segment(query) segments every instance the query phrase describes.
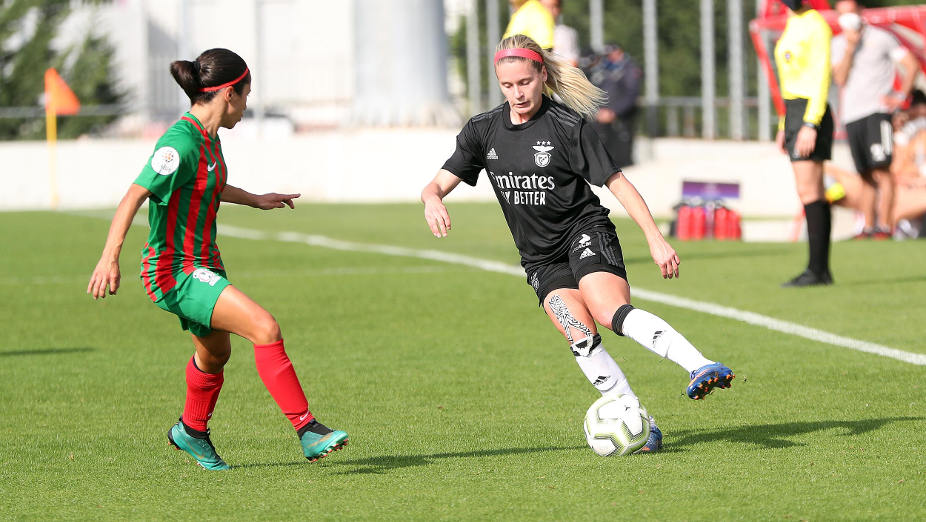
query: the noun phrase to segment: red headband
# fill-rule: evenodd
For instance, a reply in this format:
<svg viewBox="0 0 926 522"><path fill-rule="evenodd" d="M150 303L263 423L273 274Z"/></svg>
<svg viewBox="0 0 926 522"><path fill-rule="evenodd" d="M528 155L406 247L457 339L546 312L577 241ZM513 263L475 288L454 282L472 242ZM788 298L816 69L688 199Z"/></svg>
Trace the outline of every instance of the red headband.
<svg viewBox="0 0 926 522"><path fill-rule="evenodd" d="M224 88L230 86L234 85L240 81L249 74L249 69L246 67L245 71L241 75L235 79L231 81L217 86L209 87L204 87L199 90L199 92L211 92L219 90Z"/></svg>
<svg viewBox="0 0 926 522"><path fill-rule="evenodd" d="M542 64L543 60L542 55L530 49L522 48L511 48L509 49L502 49L497 52L494 57L494 63L497 64L500 59L508 57L518 57L532 60Z"/></svg>

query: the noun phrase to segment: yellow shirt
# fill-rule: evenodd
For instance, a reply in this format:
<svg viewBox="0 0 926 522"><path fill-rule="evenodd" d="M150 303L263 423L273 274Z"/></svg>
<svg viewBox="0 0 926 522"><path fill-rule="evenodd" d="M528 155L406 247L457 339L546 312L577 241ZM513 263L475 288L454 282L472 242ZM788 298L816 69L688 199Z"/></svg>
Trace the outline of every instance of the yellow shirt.
<svg viewBox="0 0 926 522"><path fill-rule="evenodd" d="M830 43L832 36L831 30L825 19L815 10L811 9L799 14L795 14L788 19L784 32L776 44L774 54L777 66L782 98L787 99L805 98L809 101L802 121L819 125L826 110L828 92L830 84Z"/></svg>
<svg viewBox="0 0 926 522"><path fill-rule="evenodd" d="M537 0L529 0L513 13L503 37L507 38L515 34L523 34L533 39L541 48L549 50L553 48L553 35L555 23L551 13Z"/></svg>

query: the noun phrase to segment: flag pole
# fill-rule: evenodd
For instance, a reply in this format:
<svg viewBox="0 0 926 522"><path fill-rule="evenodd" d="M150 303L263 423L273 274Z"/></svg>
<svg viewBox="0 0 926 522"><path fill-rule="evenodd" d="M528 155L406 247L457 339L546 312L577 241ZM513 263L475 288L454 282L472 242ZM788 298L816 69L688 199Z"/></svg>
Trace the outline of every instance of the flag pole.
<svg viewBox="0 0 926 522"><path fill-rule="evenodd" d="M57 152L56 148L57 136L57 120L55 102L55 97L46 95L46 137L48 145L49 159L49 173L50 203L53 210L57 210L59 199L57 180Z"/></svg>

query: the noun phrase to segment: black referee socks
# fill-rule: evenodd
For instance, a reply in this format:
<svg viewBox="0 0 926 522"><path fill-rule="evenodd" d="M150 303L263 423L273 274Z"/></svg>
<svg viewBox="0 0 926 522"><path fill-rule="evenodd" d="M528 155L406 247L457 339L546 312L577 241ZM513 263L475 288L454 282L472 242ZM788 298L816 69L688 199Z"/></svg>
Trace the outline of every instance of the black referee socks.
<svg viewBox="0 0 926 522"><path fill-rule="evenodd" d="M821 276L829 272L829 259L831 228L831 207L827 201L820 199L804 206L808 232L809 254L808 269L816 275Z"/></svg>

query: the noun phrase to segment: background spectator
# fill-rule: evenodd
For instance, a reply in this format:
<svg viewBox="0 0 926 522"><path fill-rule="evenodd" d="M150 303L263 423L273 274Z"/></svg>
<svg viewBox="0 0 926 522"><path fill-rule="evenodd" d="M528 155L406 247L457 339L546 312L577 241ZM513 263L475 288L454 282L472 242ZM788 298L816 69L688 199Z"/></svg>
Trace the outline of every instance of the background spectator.
<svg viewBox="0 0 926 522"><path fill-rule="evenodd" d="M637 111L637 103L642 77L642 70L634 60L624 52L620 45L610 44L606 46L604 55L591 67L590 78L593 83L607 93L609 98L607 105L601 108L595 116L594 127L619 166L625 167L633 164L633 144L635 123Z"/></svg>
<svg viewBox="0 0 926 522"><path fill-rule="evenodd" d="M542 4L550 11L555 23L553 34L553 51L574 67L578 66L580 54L578 40L578 32L573 28L565 24L561 23L561 10L562 0L542 0Z"/></svg>
<svg viewBox="0 0 926 522"><path fill-rule="evenodd" d="M843 32L832 39L832 56L833 80L841 89L840 113L846 129L848 142L855 166L865 183L861 187L860 202L866 225L857 238L870 237L881 239L890 238L894 223L892 215L895 188L890 169L892 158L892 136L891 113L903 104L911 90L918 66L915 58L887 31L863 23L859 3L854 0L838 0L835 5ZM894 91L895 63L902 69L903 81L899 91Z"/></svg>
<svg viewBox="0 0 926 522"><path fill-rule="evenodd" d="M913 94L910 109L894 114L894 152L890 169L895 185L895 194L891 211L897 222L894 233L895 239L922 237L926 231L923 226L926 212L926 94L916 89ZM827 164L825 173L835 181L827 190L828 197L833 203L862 212L865 184L859 176L849 170Z"/></svg>

